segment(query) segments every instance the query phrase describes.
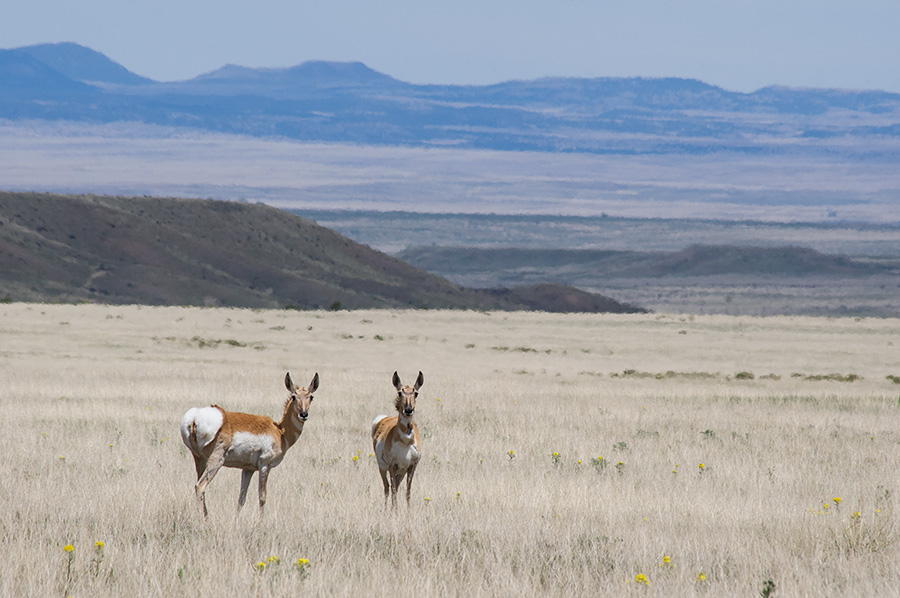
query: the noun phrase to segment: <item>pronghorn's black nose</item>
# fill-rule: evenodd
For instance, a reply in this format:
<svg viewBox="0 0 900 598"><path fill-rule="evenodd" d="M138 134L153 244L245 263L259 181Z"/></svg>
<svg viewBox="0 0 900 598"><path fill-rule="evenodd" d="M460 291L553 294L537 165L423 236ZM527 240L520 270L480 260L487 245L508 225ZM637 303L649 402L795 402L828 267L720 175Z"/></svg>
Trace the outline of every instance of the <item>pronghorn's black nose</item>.
<svg viewBox="0 0 900 598"><path fill-rule="evenodd" d="M309 419L308 418L308 411L300 411L299 413L299 417L303 420Z"/></svg>
<svg viewBox="0 0 900 598"><path fill-rule="evenodd" d="M403 413L408 416L413 414L414 412L414 410L409 408L407 408L403 410Z"/></svg>

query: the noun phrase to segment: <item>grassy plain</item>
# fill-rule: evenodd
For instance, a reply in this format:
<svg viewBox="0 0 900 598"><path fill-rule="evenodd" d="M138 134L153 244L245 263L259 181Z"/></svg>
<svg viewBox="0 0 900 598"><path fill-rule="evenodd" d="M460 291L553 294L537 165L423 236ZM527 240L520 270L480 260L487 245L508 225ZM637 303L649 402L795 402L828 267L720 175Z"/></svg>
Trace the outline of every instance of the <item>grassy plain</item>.
<svg viewBox="0 0 900 598"><path fill-rule="evenodd" d="M0 596L170 596L189 595L444 596L753 596L771 582L777 596L897 596L900 576L898 385L885 377L900 375L895 344L900 342L900 320L642 315L566 315L429 311L316 312L80 305L0 304L0 404L5 429L0 445ZM216 403L230 409L280 416L285 370L304 385L316 370L322 378L304 434L269 478L267 512L259 517L254 486L243 513L235 513L240 475L236 470L223 470L206 492L211 518L204 522L193 498L194 466L177 433L181 416L188 407ZM409 507L385 512L368 434L373 416L391 409L393 370L409 381L419 369L426 374L417 412L425 447Z"/></svg>

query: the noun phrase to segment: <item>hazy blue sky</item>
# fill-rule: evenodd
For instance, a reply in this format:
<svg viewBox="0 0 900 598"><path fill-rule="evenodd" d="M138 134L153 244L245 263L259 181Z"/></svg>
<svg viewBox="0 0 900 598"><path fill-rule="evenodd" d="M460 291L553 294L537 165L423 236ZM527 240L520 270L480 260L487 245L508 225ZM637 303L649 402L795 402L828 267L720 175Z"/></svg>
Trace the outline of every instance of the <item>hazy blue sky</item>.
<svg viewBox="0 0 900 598"><path fill-rule="evenodd" d="M480 84L545 76L673 76L697 78L735 91L749 91L771 84L812 87L877 88L900 92L900 0L458 0L446 2L389 0L27 0L5 2L0 21L0 47L9 48L47 42L72 41L93 48L139 74L163 81L186 79L230 63L254 67L285 67L316 59L361 62L406 82Z"/></svg>

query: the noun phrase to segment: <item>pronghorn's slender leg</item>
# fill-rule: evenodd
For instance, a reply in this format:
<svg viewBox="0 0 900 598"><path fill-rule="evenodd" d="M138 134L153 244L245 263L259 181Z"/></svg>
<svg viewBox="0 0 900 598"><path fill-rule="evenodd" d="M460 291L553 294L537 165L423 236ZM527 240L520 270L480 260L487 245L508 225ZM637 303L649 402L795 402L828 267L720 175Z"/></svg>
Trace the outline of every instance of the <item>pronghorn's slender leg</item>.
<svg viewBox="0 0 900 598"><path fill-rule="evenodd" d="M385 507L387 507L390 490L390 484L388 478L388 471L385 469L379 469L380 474L383 482L385 503Z"/></svg>
<svg viewBox="0 0 900 598"><path fill-rule="evenodd" d="M396 468L393 468L394 470L391 475L391 489L392 507L396 508L397 498L397 494L404 475L403 473L397 473Z"/></svg>
<svg viewBox="0 0 900 598"><path fill-rule="evenodd" d="M205 492L206 488L215 476L219 469L224 465L225 457L225 447L220 445L215 448L210 456L207 460L207 465L205 470L198 480L196 487L196 494L201 503L203 515L206 517L208 513L205 501Z"/></svg>
<svg viewBox="0 0 900 598"><path fill-rule="evenodd" d="M207 461L201 457L194 456L195 466L197 476L198 481L206 469L207 465Z"/></svg>
<svg viewBox="0 0 900 598"><path fill-rule="evenodd" d="M409 466L407 473L407 479L406 496L407 504L410 505L411 488L416 465Z"/></svg>
<svg viewBox="0 0 900 598"><path fill-rule="evenodd" d="M206 507L205 500L205 496L199 496L199 481L206 470L208 461L207 460L195 455L194 457L195 463L195 470L196 468L198 482L195 486L195 491L201 503L202 511L205 518L208 514Z"/></svg>
<svg viewBox="0 0 900 598"><path fill-rule="evenodd" d="M240 491L238 505L238 511L242 508L245 502L247 493L249 486L251 480L254 472L253 470L242 470L242 474Z"/></svg>
<svg viewBox="0 0 900 598"><path fill-rule="evenodd" d="M270 468L268 466L260 467L259 474L259 500L260 512L263 512L266 501L266 497L267 493L266 488L267 480Z"/></svg>

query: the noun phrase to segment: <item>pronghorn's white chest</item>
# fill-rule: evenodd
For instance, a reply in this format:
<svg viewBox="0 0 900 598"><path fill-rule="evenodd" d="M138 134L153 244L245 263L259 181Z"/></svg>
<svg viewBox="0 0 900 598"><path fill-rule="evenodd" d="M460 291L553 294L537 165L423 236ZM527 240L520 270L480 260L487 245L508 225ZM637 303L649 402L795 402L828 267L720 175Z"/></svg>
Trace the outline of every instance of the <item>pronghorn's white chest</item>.
<svg viewBox="0 0 900 598"><path fill-rule="evenodd" d="M420 457L419 448L415 441L414 432L411 428L407 434L395 428L391 437L380 439L376 442L375 449L376 458L381 469L387 469L391 464L400 472L406 471L410 467L418 462Z"/></svg>
<svg viewBox="0 0 900 598"><path fill-rule="evenodd" d="M258 469L262 466L274 466L281 462L283 455L280 446L272 436L267 434L256 434L248 432L237 432L233 435L231 443L225 454L225 466L233 467Z"/></svg>
<svg viewBox="0 0 900 598"><path fill-rule="evenodd" d="M420 456L418 448L413 439L409 445L404 442L393 442L391 448L391 456L392 462L396 465L399 470L405 470L419 461Z"/></svg>

